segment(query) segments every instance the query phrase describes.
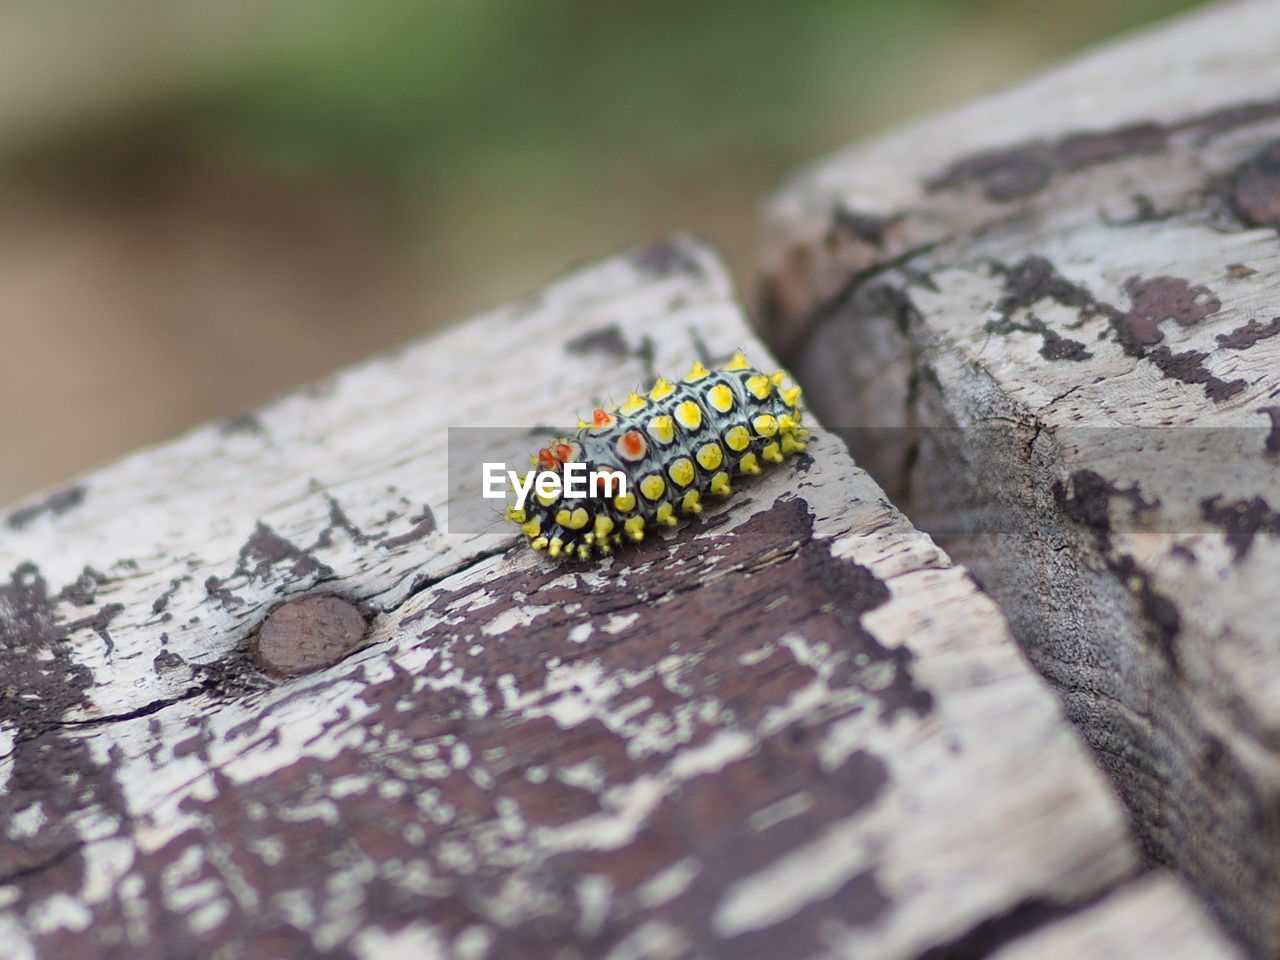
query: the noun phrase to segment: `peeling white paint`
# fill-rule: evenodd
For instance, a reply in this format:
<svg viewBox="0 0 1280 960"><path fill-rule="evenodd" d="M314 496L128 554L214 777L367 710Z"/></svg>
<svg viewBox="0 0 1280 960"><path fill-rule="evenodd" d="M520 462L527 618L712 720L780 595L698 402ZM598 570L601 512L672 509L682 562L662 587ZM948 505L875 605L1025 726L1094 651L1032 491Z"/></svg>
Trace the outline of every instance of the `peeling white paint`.
<svg viewBox="0 0 1280 960"><path fill-rule="evenodd" d="M16 734L13 728L8 724L0 723L0 791L6 791L14 763L14 745Z"/></svg>
<svg viewBox="0 0 1280 960"><path fill-rule="evenodd" d="M333 801L326 798L315 801L311 803L281 808L276 811L276 816L281 820L294 823L312 820L318 820L330 826L336 826L340 821L340 813L338 807Z"/></svg>
<svg viewBox="0 0 1280 960"><path fill-rule="evenodd" d="M613 884L609 877L597 874L584 874L578 878L574 888L577 897L579 915L576 929L579 935L589 940L595 938L603 928L608 916L613 897Z"/></svg>
<svg viewBox="0 0 1280 960"><path fill-rule="evenodd" d="M746 667L754 666L766 659L771 655L776 648L773 642L768 642L755 650L744 653L739 656L739 663Z"/></svg>
<svg viewBox="0 0 1280 960"><path fill-rule="evenodd" d="M481 628L481 632L487 636L499 636L517 628L526 627L539 616L549 612L554 608L547 606L527 606L509 607L503 610Z"/></svg>
<svg viewBox="0 0 1280 960"><path fill-rule="evenodd" d="M495 939L493 932L486 926L479 924L474 924L462 930L455 938L453 944L453 952L457 960L487 960L491 957Z"/></svg>
<svg viewBox="0 0 1280 960"><path fill-rule="evenodd" d="M443 939L435 929L423 923L413 923L398 931L390 932L377 927L371 927L360 932L351 942L351 948L361 960L448 960L449 951Z"/></svg>
<svg viewBox="0 0 1280 960"><path fill-rule="evenodd" d="M530 833L537 842L550 850L558 851L577 850L607 850L616 849L630 842L666 793L663 786L656 778L643 777L623 787L610 788L605 797L606 811L586 817L572 823L556 827L537 827Z"/></svg>
<svg viewBox="0 0 1280 960"><path fill-rule="evenodd" d="M327 792L334 799L341 799L348 796L366 793L372 788L374 778L365 774L352 774L334 780L329 784Z"/></svg>
<svg viewBox="0 0 1280 960"><path fill-rule="evenodd" d="M39 934L48 934L61 930L81 932L87 929L92 920L92 913L88 907L67 893L59 892L48 897L29 908L26 915L27 923L31 930Z"/></svg>
<svg viewBox="0 0 1280 960"><path fill-rule="evenodd" d="M231 910L230 902L225 898L219 898L200 907L191 914L189 921L189 928L196 934L201 936L210 934L229 917Z"/></svg>
<svg viewBox="0 0 1280 960"><path fill-rule="evenodd" d="M605 956L605 960L679 960L690 955L690 940L682 931L666 921L655 919L641 924L625 937Z"/></svg>
<svg viewBox="0 0 1280 960"><path fill-rule="evenodd" d="M750 755L756 747L756 740L741 730L723 729L718 731L702 745L680 751L667 767L667 772L677 780L686 780L698 776L713 773L733 762Z"/></svg>
<svg viewBox="0 0 1280 960"><path fill-rule="evenodd" d="M786 820L804 813L813 806L812 794L802 791L784 798L751 814L747 822L753 831L760 832Z"/></svg>
<svg viewBox="0 0 1280 960"><path fill-rule="evenodd" d="M620 633L638 620L640 616L639 611L627 614L613 614L602 628L603 632L615 635Z"/></svg>
<svg viewBox="0 0 1280 960"><path fill-rule="evenodd" d="M0 943L4 944L6 952L11 960L35 960L36 952L20 922L17 917L10 914L0 914Z"/></svg>
<svg viewBox="0 0 1280 960"><path fill-rule="evenodd" d="M278 910L286 921L299 929L306 930L311 929L315 924L317 917L313 902L315 895L313 891L305 889L279 891L271 899L271 906Z"/></svg>
<svg viewBox="0 0 1280 960"><path fill-rule="evenodd" d="M115 837L85 844L81 851L84 865L84 878L79 894L80 900L91 906L102 902L115 893L117 886L133 865L135 858L135 846L128 837Z"/></svg>
<svg viewBox="0 0 1280 960"><path fill-rule="evenodd" d="M47 821L41 802L35 801L10 817L6 831L6 835L13 840L19 840L33 837Z"/></svg>
<svg viewBox="0 0 1280 960"><path fill-rule="evenodd" d="M694 858L688 857L677 861L654 875L634 890L634 897L637 904L641 909L649 909L660 906L678 897L686 891L701 871L698 861Z"/></svg>
<svg viewBox="0 0 1280 960"><path fill-rule="evenodd" d="M713 928L723 937L733 937L755 930L765 929L791 916L809 904L827 898L870 863L869 840L861 826L862 816L855 816L835 823L824 829L818 839L794 850L766 868L732 884L714 910L712 917Z"/></svg>

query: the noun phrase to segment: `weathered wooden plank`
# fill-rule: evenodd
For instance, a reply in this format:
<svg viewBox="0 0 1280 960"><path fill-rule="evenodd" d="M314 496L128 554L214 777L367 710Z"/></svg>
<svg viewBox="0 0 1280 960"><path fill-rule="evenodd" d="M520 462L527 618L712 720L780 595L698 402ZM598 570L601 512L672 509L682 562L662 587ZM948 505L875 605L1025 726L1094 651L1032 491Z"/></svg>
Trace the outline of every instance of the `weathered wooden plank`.
<svg viewBox="0 0 1280 960"><path fill-rule="evenodd" d="M1274 587L1280 566L1277 449L1280 337L1280 151L1280 4L1254 1L1220 6L1116 45L1008 91L859 146L801 175L782 190L767 212L770 245L765 254L769 338L788 358L820 415L847 436L861 462L999 598L1022 645L1052 683L1127 800L1146 846L1158 860L1175 865L1263 957L1280 953L1280 705Z"/></svg>
<svg viewBox="0 0 1280 960"><path fill-rule="evenodd" d="M712 254L683 238L584 268L524 301L352 369L315 388L102 469L65 491L10 514L0 545L0 663L5 679L0 748L0 939L9 955L410 956L493 957L938 956L1024 934L1028 907L1046 919L1101 895L1132 875L1136 860L1120 810L1046 689L1023 662L991 600L898 512L830 435L817 431L809 455L757 479L700 523L595 565L554 567L506 533L459 534L445 528L459 495L445 469L447 427L555 423L648 374L742 347L763 363ZM331 667L291 679L269 678L252 663L254 630L283 599L320 593L346 596L371 622L363 647Z"/></svg>
<svg viewBox="0 0 1280 960"><path fill-rule="evenodd" d="M1082 956L1100 960L1130 960L1141 957L1158 957L1167 960L1197 960L1204 957L1225 955L1221 943L1207 934L1205 908L1166 873L1147 877L1128 885L1087 910L1044 927L991 954L991 960L1076 960Z"/></svg>

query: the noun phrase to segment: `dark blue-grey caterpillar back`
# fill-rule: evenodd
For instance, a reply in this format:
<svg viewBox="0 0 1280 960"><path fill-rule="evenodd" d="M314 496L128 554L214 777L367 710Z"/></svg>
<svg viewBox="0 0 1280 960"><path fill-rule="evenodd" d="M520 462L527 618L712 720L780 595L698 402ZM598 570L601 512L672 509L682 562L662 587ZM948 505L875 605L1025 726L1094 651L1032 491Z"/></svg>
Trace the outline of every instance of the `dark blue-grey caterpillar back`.
<svg viewBox="0 0 1280 960"><path fill-rule="evenodd" d="M508 509L506 518L519 524L535 550L546 550L550 556L586 559L595 553L608 554L625 539L641 541L649 530L677 524L680 516L700 513L706 496L729 497L733 478L760 473L762 462L780 463L788 456L805 448L799 387L782 388L783 372L767 375L749 365L741 352L728 365L713 373L697 362L683 381L674 384L660 378L645 397L634 392L617 408L594 410L592 421L580 421L576 438L561 438L538 452L535 461L542 470L562 471L566 463L583 463L587 471L626 476L626 495L594 495L609 490L602 481L585 496L540 496L531 490L523 509Z"/></svg>

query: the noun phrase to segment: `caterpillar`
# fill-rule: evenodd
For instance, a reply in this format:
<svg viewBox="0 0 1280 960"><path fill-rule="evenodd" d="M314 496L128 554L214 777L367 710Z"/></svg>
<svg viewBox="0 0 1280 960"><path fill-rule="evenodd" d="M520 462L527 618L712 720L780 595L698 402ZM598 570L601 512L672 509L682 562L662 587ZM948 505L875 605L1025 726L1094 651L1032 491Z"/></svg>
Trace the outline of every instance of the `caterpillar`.
<svg viewBox="0 0 1280 960"><path fill-rule="evenodd" d="M729 497L733 478L761 473L761 462L781 463L791 454L804 450L808 431L801 426L800 387L783 388L784 373L765 374L749 365L740 350L727 365L714 373L698 361L678 384L660 378L645 395L632 392L622 404L594 410L591 421L579 421L576 438L558 438L530 459L541 470L561 474L567 464L585 464L596 482L586 496L544 495L530 488L523 508L507 508L506 519L518 524L533 548L555 558L584 558L607 554L626 541L642 541L647 533L702 512L705 497ZM625 492L610 496L600 474L625 477ZM528 475L517 478L524 487Z"/></svg>

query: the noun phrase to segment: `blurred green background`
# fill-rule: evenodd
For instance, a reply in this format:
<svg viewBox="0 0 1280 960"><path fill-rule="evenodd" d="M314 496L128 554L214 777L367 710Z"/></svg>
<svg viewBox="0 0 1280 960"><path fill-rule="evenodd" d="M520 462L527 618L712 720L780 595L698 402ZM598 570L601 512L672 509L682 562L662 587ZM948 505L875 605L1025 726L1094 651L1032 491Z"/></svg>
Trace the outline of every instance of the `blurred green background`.
<svg viewBox="0 0 1280 960"><path fill-rule="evenodd" d="M1172 0L1032 4L1001 0L794 0L788 3L589 3L578 0L324 0L261 2L9 0L0 11L0 503L15 500L105 460L210 418L234 414L353 360L533 288L568 264L686 228L714 240L748 291L757 205L789 170L872 132L1015 80L1047 61L1192 5Z"/></svg>

